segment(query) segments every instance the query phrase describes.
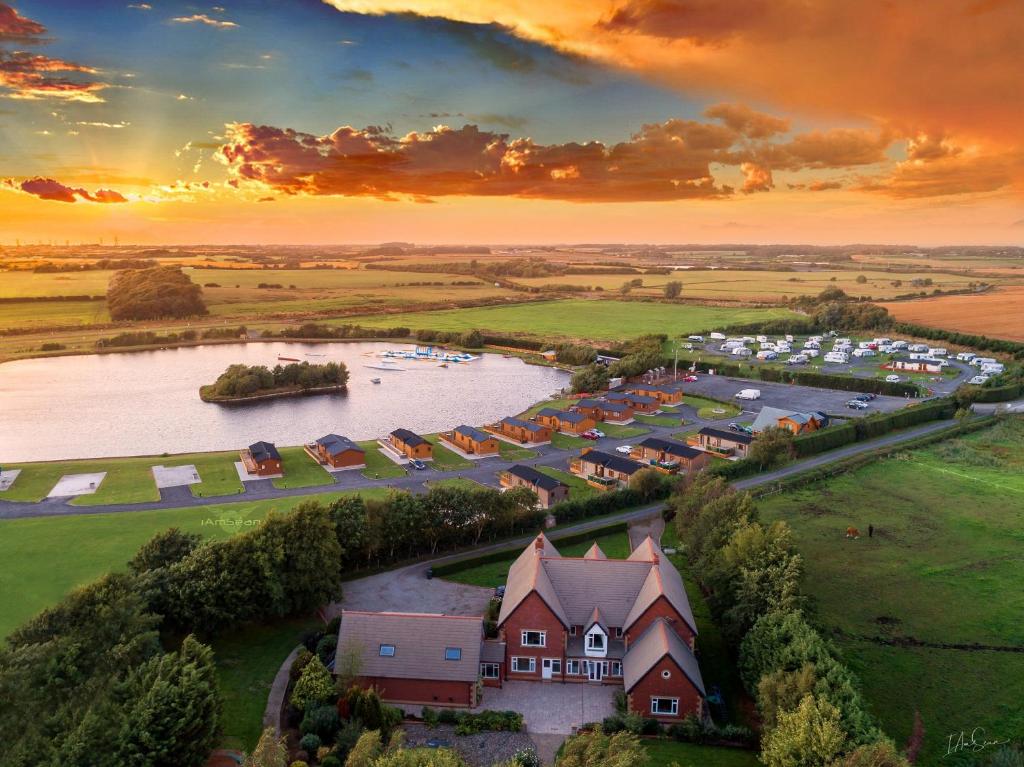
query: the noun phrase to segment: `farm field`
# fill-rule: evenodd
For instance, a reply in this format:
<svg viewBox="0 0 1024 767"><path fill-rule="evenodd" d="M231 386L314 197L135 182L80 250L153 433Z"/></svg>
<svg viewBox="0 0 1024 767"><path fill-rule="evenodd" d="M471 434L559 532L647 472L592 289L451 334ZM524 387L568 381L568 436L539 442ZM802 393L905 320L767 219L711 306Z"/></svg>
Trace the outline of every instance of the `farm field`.
<svg viewBox="0 0 1024 767"><path fill-rule="evenodd" d="M660 740L643 740L650 761L646 767L757 767L761 764L755 751L732 748L717 747L672 741Z"/></svg>
<svg viewBox="0 0 1024 767"><path fill-rule="evenodd" d="M604 301L597 308L591 301L575 299L571 300L426 312L411 312L398 315L369 315L359 317L359 324L375 327L404 326L452 331L479 329L510 333L534 334L546 338L583 338L597 340L623 340L649 333L685 334L738 323L745 323L797 315L785 309L732 308L610 300ZM343 324L342 320L334 320L331 324Z"/></svg>
<svg viewBox="0 0 1024 767"><path fill-rule="evenodd" d="M0 637L6 636L12 629L42 609L56 602L70 590L93 580L108 572L121 570L139 547L156 533L174 526L212 538L227 536L251 528L272 511L285 512L311 497L325 504L353 492L349 491L269 500L212 504L184 509L17 519L0 522ZM357 491L364 497L384 498L390 490L382 488ZM51 563L43 568L39 563Z"/></svg>
<svg viewBox="0 0 1024 767"><path fill-rule="evenodd" d="M32 301L30 302L0 303L0 330L13 329L33 329L57 326L70 326L98 324L111 322L105 301Z"/></svg>
<svg viewBox="0 0 1024 767"><path fill-rule="evenodd" d="M1024 313L1021 309L1024 304L1024 286L1001 288L977 295L962 295L930 298L882 304L898 321L1019 341L1024 341Z"/></svg>
<svg viewBox="0 0 1024 767"><path fill-rule="evenodd" d="M746 300L777 301L783 296L816 295L828 287L839 287L851 296L884 299L924 289L912 286L913 279L929 279L933 282L926 289L960 290L979 278L937 272L909 270L905 272L872 271L869 266L861 270L805 271L733 270L680 270L668 275L591 274L511 279L516 283L534 287L555 284L561 284L595 288L599 287L606 291L617 291L624 283L634 279L642 279L644 286L631 288L631 295L660 295L665 284L670 281L683 282L683 298L722 298ZM990 277L985 281L997 281L998 277ZM858 282L858 276L863 276L866 282Z"/></svg>
<svg viewBox="0 0 1024 767"><path fill-rule="evenodd" d="M839 477L759 502L764 519L785 519L793 529L807 569L805 582L825 631L834 636L861 681L871 709L898 744L907 742L916 711L920 712L926 735L920 764L937 764L947 746L947 734L984 726L990 738L1016 736L1024 727L1024 715L1018 703L1024 696L1024 628L1024 592L1018 587L1024 577L1024 560L1019 556L1024 536L1024 423L1016 418L980 432L884 460ZM849 524L863 531L859 541L844 538ZM940 644L977 645L1007 649L949 648ZM910 637L916 646L888 643ZM867 537L868 524L874 526L874 537Z"/></svg>

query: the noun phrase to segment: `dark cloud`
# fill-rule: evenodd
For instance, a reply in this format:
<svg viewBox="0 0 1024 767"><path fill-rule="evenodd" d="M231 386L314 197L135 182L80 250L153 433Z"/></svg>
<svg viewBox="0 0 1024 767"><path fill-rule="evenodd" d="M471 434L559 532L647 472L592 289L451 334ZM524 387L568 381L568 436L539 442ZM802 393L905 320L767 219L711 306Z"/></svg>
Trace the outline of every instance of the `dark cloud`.
<svg viewBox="0 0 1024 767"><path fill-rule="evenodd" d="M126 198L118 192L108 189L99 189L95 193L91 193L84 189L70 187L52 178L35 177L19 182L13 179L5 179L2 185L8 188L17 190L47 200L74 203L80 199L96 203L120 203L127 202Z"/></svg>
<svg viewBox="0 0 1024 767"><path fill-rule="evenodd" d="M22 43L31 42L40 42L39 38L46 34L46 28L38 22L20 15L16 10L6 3L0 3L0 41L18 42Z"/></svg>

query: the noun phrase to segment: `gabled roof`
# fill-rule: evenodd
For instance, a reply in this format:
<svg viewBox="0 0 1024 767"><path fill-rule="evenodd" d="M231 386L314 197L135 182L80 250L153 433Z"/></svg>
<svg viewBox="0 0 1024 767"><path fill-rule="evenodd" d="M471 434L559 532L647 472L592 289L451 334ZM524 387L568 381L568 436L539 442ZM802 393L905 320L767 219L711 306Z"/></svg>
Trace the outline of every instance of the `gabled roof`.
<svg viewBox="0 0 1024 767"><path fill-rule="evenodd" d="M640 447L646 447L655 450L663 451L669 455L691 459L703 454L703 452L680 442L656 437L650 437L638 443Z"/></svg>
<svg viewBox="0 0 1024 767"><path fill-rule="evenodd" d="M281 457L275 445L272 443L262 441L251 444L248 449L253 460L257 462L261 462L267 460L280 460Z"/></svg>
<svg viewBox="0 0 1024 767"><path fill-rule="evenodd" d="M630 404L626 402L607 401L607 402L600 403L602 409L609 412L622 412L631 408Z"/></svg>
<svg viewBox="0 0 1024 767"><path fill-rule="evenodd" d="M608 558L596 542L588 550L584 556L584 559L597 559L604 560Z"/></svg>
<svg viewBox="0 0 1024 767"><path fill-rule="evenodd" d="M461 425L452 430L478 442L482 442L488 440L495 439L493 436L471 426L465 425Z"/></svg>
<svg viewBox="0 0 1024 767"><path fill-rule="evenodd" d="M573 407L586 407L590 408L597 407L602 407L606 404L597 399L591 398L583 398L574 403Z"/></svg>
<svg viewBox="0 0 1024 767"><path fill-rule="evenodd" d="M398 428L390 433L406 445L413 446L417 446L426 443L426 440L421 436L405 428Z"/></svg>
<svg viewBox="0 0 1024 767"><path fill-rule="evenodd" d="M778 426L778 421L782 419L789 419L801 424L805 424L812 420L817 420L815 413L792 411L766 406L759 413L752 426L753 431L759 432L769 428Z"/></svg>
<svg viewBox="0 0 1024 767"><path fill-rule="evenodd" d="M667 656L672 659L702 696L707 696L697 660L689 647L662 617L655 620L639 638L631 644L623 659L623 676L624 688L627 693L651 671L657 663Z"/></svg>
<svg viewBox="0 0 1024 767"><path fill-rule="evenodd" d="M523 420L512 417L506 417L501 420L501 423L525 429L532 432L538 432L544 428L546 428L537 423Z"/></svg>
<svg viewBox="0 0 1024 767"><path fill-rule="evenodd" d="M680 391L683 387L678 384L633 384L626 390L630 392L651 391L665 393L675 393Z"/></svg>
<svg viewBox="0 0 1024 767"><path fill-rule="evenodd" d="M556 593L541 563L544 556L559 557L559 553L542 532L523 551L510 568L506 583L506 589L499 613L498 624L503 623L516 607L532 593L536 592L565 626L570 625Z"/></svg>
<svg viewBox="0 0 1024 767"><path fill-rule="evenodd" d="M696 624L682 578L677 570L667 559L657 544L649 536L630 554L630 559L635 557L641 560L654 562L632 606L622 625L623 629L627 629L641 617L649 607L663 596L677 612L693 633L697 633Z"/></svg>
<svg viewBox="0 0 1024 767"><path fill-rule="evenodd" d="M591 450L581 455L579 459L619 472L631 475L640 469L645 468L644 465L636 461L617 455L607 453L597 450Z"/></svg>
<svg viewBox="0 0 1024 767"><path fill-rule="evenodd" d="M593 626L596 625L600 628L603 633L608 634L608 624L604 619L601 611L599 607L594 607L589 619L584 626L584 634L588 633Z"/></svg>
<svg viewBox="0 0 1024 767"><path fill-rule="evenodd" d="M741 444L751 444L753 440L753 436L742 432L734 432L722 429L711 427L705 427L700 429L698 433L702 435L712 436L729 441Z"/></svg>
<svg viewBox="0 0 1024 767"><path fill-rule="evenodd" d="M364 454L364 450L352 440L346 437L333 434L328 434L316 440L317 444L322 446L329 455L337 455L349 450L353 450Z"/></svg>
<svg viewBox="0 0 1024 767"><path fill-rule="evenodd" d="M555 478L545 474L531 467L519 464L516 464L506 470L508 473L520 478L546 490L551 491L566 485Z"/></svg>
<svg viewBox="0 0 1024 767"><path fill-rule="evenodd" d="M483 631L483 618L430 614L344 611L342 615L337 646L355 645L361 649L361 675L375 677L474 682L478 679ZM462 652L459 660L446 660L445 653L446 648L457 648ZM392 645L395 649L393 655L381 656L380 645Z"/></svg>
<svg viewBox="0 0 1024 767"><path fill-rule="evenodd" d="M656 398L644 395L634 393L612 392L607 395L608 401L624 401L647 404L654 404L658 402Z"/></svg>

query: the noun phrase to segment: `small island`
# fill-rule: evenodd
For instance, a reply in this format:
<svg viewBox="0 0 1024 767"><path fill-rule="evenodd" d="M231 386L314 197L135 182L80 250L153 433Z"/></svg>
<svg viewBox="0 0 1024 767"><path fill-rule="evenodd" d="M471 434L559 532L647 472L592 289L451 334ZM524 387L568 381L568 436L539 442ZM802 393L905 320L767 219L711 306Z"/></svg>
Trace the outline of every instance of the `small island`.
<svg viewBox="0 0 1024 767"><path fill-rule="evenodd" d="M273 398L338 392L346 390L349 373L344 363L331 362L318 364L302 362L276 366L272 369L265 366L231 365L222 373L214 383L200 387L200 397L204 402L221 403L246 402Z"/></svg>

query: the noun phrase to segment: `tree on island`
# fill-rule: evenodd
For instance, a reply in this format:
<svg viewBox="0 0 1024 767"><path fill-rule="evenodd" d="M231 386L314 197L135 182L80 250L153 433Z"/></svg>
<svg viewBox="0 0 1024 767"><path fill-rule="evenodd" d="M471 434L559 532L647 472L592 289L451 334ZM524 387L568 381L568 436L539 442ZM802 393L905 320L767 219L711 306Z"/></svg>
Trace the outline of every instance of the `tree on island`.
<svg viewBox="0 0 1024 767"><path fill-rule="evenodd" d="M142 320L191 317L208 313L202 297L202 289L178 268L168 266L143 269L132 269L116 272L109 282L107 293L108 309L113 320Z"/></svg>
<svg viewBox="0 0 1024 767"><path fill-rule="evenodd" d="M272 370L264 366L250 366L239 364L229 366L212 385L201 387L201 393L204 397L221 398L235 398L255 395L262 392L301 391L327 387L345 387L350 374L343 363L310 364L306 362L275 366Z"/></svg>

